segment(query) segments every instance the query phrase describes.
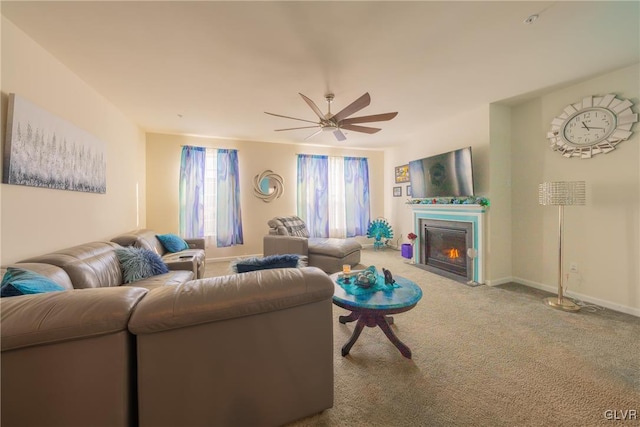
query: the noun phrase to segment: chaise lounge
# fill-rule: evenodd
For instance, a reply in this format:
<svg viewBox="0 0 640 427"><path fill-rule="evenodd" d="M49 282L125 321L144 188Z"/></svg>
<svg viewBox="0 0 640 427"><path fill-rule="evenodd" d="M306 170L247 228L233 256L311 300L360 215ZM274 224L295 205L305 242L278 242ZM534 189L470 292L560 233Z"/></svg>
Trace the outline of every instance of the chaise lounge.
<svg viewBox="0 0 640 427"><path fill-rule="evenodd" d="M308 257L308 265L317 267L330 274L341 271L343 265L348 264L354 266L360 262L362 245L354 239L322 238L309 237L309 233L306 225L303 220L296 216L288 216L284 217L276 217L268 221L269 228L269 235L263 237L263 251L265 256L280 254L298 254Z"/></svg>

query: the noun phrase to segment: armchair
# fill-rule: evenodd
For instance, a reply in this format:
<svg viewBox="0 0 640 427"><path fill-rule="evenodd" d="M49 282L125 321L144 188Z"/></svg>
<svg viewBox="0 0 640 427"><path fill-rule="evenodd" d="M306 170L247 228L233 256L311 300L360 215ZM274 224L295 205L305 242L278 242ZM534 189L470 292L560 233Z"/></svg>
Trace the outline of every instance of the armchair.
<svg viewBox="0 0 640 427"><path fill-rule="evenodd" d="M268 221L269 228L269 235L263 237L263 251L265 256L271 255L292 253L308 257L308 265L317 267L329 274L337 272L342 270L342 265L347 264L354 266L360 262L362 245L354 239L322 238L309 237L309 232L303 220L296 216L288 216L284 217L276 217Z"/></svg>

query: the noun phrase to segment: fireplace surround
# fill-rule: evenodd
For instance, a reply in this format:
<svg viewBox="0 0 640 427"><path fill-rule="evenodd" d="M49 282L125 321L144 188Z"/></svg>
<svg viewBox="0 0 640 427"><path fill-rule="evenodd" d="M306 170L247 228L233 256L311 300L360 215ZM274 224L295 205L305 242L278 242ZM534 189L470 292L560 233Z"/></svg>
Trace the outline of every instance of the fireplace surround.
<svg viewBox="0 0 640 427"><path fill-rule="evenodd" d="M413 212L414 226L414 231L418 238L415 245L415 254L416 266L463 283L476 284L484 284L484 268L485 216L487 207L481 205L431 204L409 204ZM436 243L435 247L427 248L427 243Z"/></svg>

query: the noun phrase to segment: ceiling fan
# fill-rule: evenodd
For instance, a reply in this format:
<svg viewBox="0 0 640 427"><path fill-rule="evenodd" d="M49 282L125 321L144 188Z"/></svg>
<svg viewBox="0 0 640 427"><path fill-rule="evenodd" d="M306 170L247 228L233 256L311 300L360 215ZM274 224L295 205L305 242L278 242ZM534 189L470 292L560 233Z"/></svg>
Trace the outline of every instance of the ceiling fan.
<svg viewBox="0 0 640 427"><path fill-rule="evenodd" d="M332 131L338 141L343 141L347 139L342 130L347 130L371 134L376 133L382 129L373 127L354 125L357 123L363 123L385 121L393 119L399 113L395 112L348 118L353 114L368 106L371 101L369 93L366 93L336 114L331 114L331 104L334 98L334 94L330 94L324 95L328 105L328 112L324 115L311 99L300 93L299 94L311 108L319 118L319 122L266 112L265 113L273 116L287 118L311 123L315 126L309 126L281 129L276 129L276 131L285 131L303 129L307 129L319 127L317 131L305 138L307 140L324 131Z"/></svg>

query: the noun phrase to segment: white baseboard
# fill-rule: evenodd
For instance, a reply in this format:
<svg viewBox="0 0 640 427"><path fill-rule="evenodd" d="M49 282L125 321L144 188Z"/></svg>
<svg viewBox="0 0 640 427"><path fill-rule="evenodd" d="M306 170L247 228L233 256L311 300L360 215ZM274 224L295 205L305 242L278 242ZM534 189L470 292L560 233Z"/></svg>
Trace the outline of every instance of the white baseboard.
<svg viewBox="0 0 640 427"><path fill-rule="evenodd" d="M513 282L515 281L513 277L505 277L507 278L502 278L491 280L487 280L486 279L485 284L489 286L496 286L508 283Z"/></svg>
<svg viewBox="0 0 640 427"><path fill-rule="evenodd" d="M616 311L635 316L640 318L640 309L626 306L571 291L567 291L566 295L571 298L590 303ZM508 283L513 282L537 289L557 294L557 285L553 286L540 283L517 277L506 277L492 280L486 280L485 284L489 286L496 286ZM207 258L205 262L226 262L240 258L257 257L261 257L263 254L248 254L250 255L233 256L229 257ZM363 246L372 246L374 244L364 244ZM392 247L390 244L388 247Z"/></svg>
<svg viewBox="0 0 640 427"><path fill-rule="evenodd" d="M638 317L640 317L640 309L626 306L597 298L571 291L567 291L566 296L575 299L593 304L613 310ZM543 284L514 276L511 281L527 286L557 294L558 289L557 286L552 286Z"/></svg>

